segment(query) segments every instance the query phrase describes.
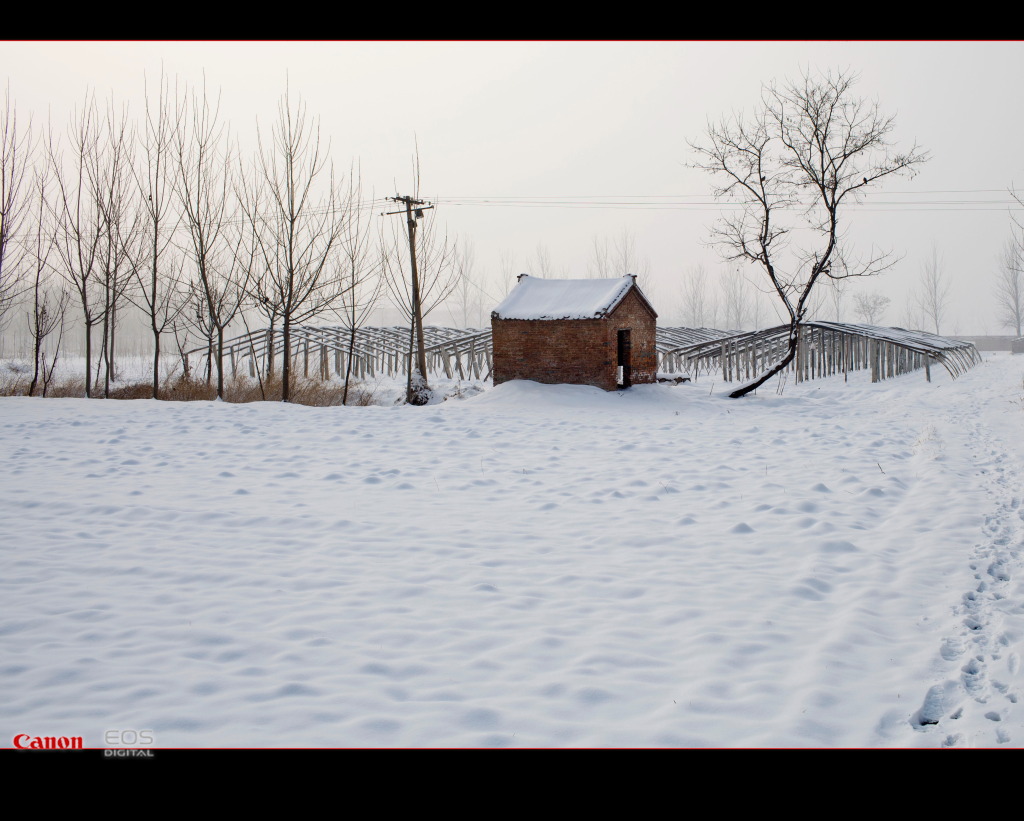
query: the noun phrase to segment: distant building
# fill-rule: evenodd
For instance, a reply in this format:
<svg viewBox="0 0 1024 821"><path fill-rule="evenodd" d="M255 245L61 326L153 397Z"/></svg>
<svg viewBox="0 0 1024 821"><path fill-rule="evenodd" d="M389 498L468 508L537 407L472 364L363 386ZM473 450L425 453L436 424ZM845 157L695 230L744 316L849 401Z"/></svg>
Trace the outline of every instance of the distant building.
<svg viewBox="0 0 1024 821"><path fill-rule="evenodd" d="M519 379L548 383L586 384L610 390L656 381L657 362L656 343L656 313L637 285L635 274L613 279L544 279L521 274L516 286L492 313L493 384Z"/></svg>

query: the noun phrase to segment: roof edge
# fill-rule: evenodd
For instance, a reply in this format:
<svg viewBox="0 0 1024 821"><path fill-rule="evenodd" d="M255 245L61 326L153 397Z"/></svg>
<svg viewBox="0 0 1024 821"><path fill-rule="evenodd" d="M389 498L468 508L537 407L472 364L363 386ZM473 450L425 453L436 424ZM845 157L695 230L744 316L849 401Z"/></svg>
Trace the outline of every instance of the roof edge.
<svg viewBox="0 0 1024 821"><path fill-rule="evenodd" d="M633 274L626 274L633 278L633 284L623 292L623 293L607 310L601 318L605 318L613 312L631 292L635 291L642 303L650 312L655 319L657 320L658 314L640 288L637 282L637 275Z"/></svg>
<svg viewBox="0 0 1024 821"><path fill-rule="evenodd" d="M642 305L655 321L658 317L658 313L637 283L637 275L627 273L620 277L610 278L606 281L620 281L627 278L630 280L612 302L602 309L592 315L584 316L515 316L511 317L503 315L499 310L511 296L511 292L503 301L490 312L490 319L501 321L577 321L606 319L619 307L630 292L635 290ZM524 273L517 276L517 286L526 279L531 278L529 274ZM534 278L544 280L544 277ZM564 280L568 282L576 280ZM587 280L577 280L581 282Z"/></svg>

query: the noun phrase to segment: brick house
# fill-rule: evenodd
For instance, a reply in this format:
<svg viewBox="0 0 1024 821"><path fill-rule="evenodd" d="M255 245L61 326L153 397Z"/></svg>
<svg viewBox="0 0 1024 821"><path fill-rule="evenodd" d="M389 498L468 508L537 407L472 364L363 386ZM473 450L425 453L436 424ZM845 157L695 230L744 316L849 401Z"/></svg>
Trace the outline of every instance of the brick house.
<svg viewBox="0 0 1024 821"><path fill-rule="evenodd" d="M522 379L552 384L561 383L593 385L610 391L636 384L656 382L657 365L656 342L656 313L637 285L635 274L613 279L544 279L521 274L516 286L491 314L493 350L493 380L495 385L511 380Z"/></svg>

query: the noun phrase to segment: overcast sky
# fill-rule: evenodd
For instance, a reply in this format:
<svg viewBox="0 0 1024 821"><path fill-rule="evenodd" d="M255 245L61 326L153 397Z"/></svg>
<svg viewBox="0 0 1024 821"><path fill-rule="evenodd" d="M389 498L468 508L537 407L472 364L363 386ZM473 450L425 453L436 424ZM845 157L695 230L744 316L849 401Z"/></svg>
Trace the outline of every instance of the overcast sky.
<svg viewBox="0 0 1024 821"><path fill-rule="evenodd" d="M655 304L664 315L673 313L681 273L698 263L717 274L723 266L706 240L718 210L710 198L711 180L687 165L696 159L686 141L700 140L710 119L755 105L763 82L793 78L805 70L847 69L860 73L859 91L896 117L895 142L906 147L917 141L933 157L913 180L895 179L850 218L854 238L902 253L903 260L882 279L856 287L890 291L895 301L884 319L898 325L905 301L934 245L953 281L953 312L947 333L998 333L991 290L1001 248L1011 233L1008 187L1024 188L1024 97L1018 89L1024 74L1024 43L161 43L18 43L0 44L0 69L20 112L64 124L89 87L141 109L144 73L152 81L162 70L188 84L202 79L223 94L222 110L245 147L253 146L257 121L270 125L287 80L321 122L337 166L361 163L364 182L379 195L411 193L411 155L418 140L423 176L422 195L435 198L449 231L474 242L478 268L496 276L500 252L513 253L517 273L544 245L559 276L584 276L594 237L631 232L652 266ZM479 204L479 198L527 198L531 205L505 206ZM598 203L622 198L635 205L582 207L589 197ZM544 197L572 204L541 208Z"/></svg>

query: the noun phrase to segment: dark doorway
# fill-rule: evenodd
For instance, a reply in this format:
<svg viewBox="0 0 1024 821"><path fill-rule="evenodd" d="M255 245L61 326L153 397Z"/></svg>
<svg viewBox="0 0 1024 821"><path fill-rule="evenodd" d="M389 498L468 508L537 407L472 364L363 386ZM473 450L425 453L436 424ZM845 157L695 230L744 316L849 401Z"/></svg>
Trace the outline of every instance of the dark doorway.
<svg viewBox="0 0 1024 821"><path fill-rule="evenodd" d="M627 388L631 386L631 352L630 329L618 330L618 348L617 363L618 367L617 380L620 388Z"/></svg>

